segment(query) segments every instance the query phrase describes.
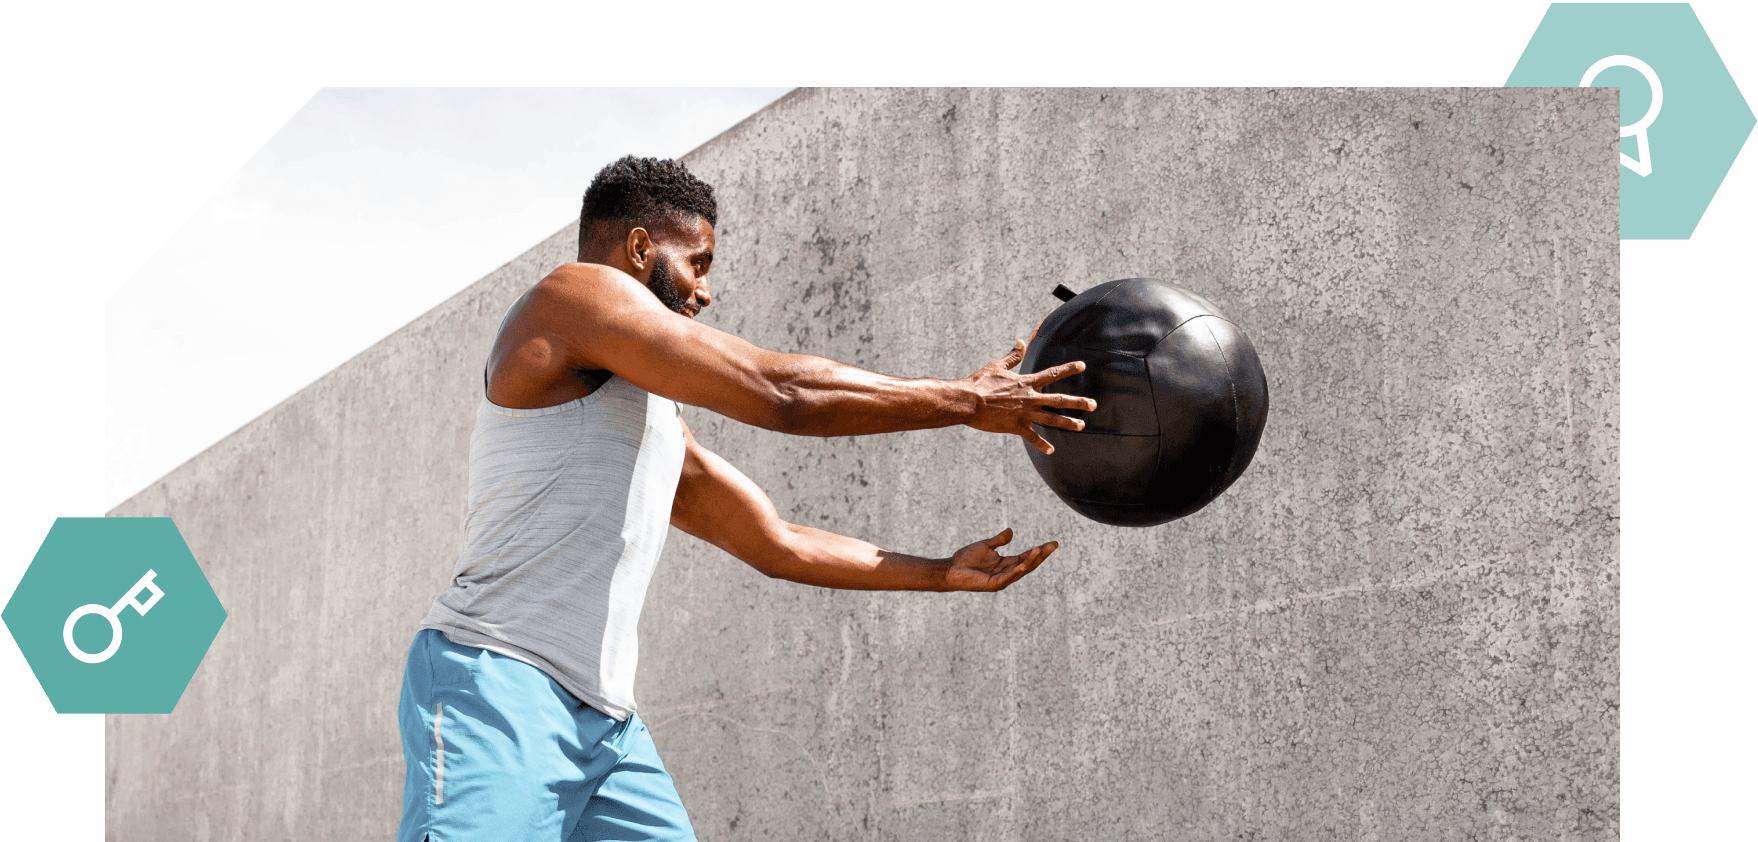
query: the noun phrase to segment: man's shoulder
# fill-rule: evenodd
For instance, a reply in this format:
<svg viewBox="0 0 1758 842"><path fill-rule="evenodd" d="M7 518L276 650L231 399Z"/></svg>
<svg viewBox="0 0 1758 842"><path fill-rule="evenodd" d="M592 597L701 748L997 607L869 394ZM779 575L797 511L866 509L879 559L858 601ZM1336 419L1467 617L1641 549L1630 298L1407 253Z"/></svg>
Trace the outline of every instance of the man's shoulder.
<svg viewBox="0 0 1758 842"><path fill-rule="evenodd" d="M591 263L569 263L558 267L532 287L525 297L525 305L519 315L526 318L565 314L571 323L582 317L590 318L592 313L606 313L620 311L632 306L638 307L646 302L641 296L652 296L641 283L623 271L607 265Z"/></svg>
<svg viewBox="0 0 1758 842"><path fill-rule="evenodd" d="M612 373L598 359L597 345L607 329L614 332L633 292L634 279L613 267L588 263L569 263L558 267L523 294L511 307L497 329L485 374L485 386L493 402L509 408L537 408L559 404L596 391Z"/></svg>

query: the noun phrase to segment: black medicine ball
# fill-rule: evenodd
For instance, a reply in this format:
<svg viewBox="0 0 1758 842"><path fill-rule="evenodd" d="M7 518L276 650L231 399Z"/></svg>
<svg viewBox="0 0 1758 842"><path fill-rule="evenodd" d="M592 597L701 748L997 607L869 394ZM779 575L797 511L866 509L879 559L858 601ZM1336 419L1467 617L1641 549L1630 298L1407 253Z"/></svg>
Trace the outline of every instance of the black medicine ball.
<svg viewBox="0 0 1758 842"><path fill-rule="evenodd" d="M1044 320L1017 369L1023 374L1078 360L1086 361L1086 371L1048 385L1043 391L1079 395L1097 401L1095 411L1053 410L1088 422L1082 432L1033 425L1056 450L1050 456L1026 445L1035 468L1053 492L1076 511L1098 522L1120 526L1153 526L1189 515L1215 499L1241 475L1255 454L1268 411L1267 381L1255 350L1241 328L1219 315L1209 302L1183 289L1153 279L1137 278L1103 283L1077 295L1060 286L1055 293L1065 301Z"/></svg>

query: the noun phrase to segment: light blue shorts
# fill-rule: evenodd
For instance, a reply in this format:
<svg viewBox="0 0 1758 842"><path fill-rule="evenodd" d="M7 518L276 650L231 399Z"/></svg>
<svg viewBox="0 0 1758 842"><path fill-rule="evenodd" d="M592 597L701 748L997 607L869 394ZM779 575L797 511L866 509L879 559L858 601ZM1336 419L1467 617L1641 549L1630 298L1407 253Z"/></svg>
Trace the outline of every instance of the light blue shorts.
<svg viewBox="0 0 1758 842"><path fill-rule="evenodd" d="M544 672L519 660L453 643L437 630L418 631L410 650L399 704L399 719L407 771L399 842L474 842L492 840L560 842L600 842L604 840L696 840L686 813L645 726L635 714L621 722L578 701Z"/></svg>

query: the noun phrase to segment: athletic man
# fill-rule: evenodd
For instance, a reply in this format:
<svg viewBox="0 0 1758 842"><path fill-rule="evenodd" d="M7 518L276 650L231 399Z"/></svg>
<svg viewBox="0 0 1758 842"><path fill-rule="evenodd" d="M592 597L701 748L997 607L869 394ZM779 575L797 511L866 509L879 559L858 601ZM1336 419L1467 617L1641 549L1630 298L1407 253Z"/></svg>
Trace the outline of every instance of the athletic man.
<svg viewBox="0 0 1758 842"><path fill-rule="evenodd" d="M857 539L782 521L767 496L740 472L693 440L677 405L687 402L766 429L802 435L843 436L963 425L1022 437L1048 453L1032 423L1078 430L1085 423L1049 410L1095 408L1089 399L1040 392L1038 388L1081 370L1078 362L1024 377L1012 372L1026 345L956 381L892 378L813 356L770 352L693 320L713 300L705 280L714 259L716 207L711 188L673 161L626 157L601 170L584 196L578 257L527 291L508 311L491 351L471 445L467 540L453 579L424 620L409 653L399 712L408 773L399 842L493 840L693 840L688 818L635 710L636 625L649 578L671 525L717 546L767 575L834 589L999 591L1032 570L1057 548L1054 542L1003 558L1011 529L935 560L886 551Z"/></svg>

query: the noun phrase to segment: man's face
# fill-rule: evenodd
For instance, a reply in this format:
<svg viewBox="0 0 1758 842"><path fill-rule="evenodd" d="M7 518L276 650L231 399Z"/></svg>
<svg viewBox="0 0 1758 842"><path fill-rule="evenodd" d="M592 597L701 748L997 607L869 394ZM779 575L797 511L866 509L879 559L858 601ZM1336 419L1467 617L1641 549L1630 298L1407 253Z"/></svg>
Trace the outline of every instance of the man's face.
<svg viewBox="0 0 1758 842"><path fill-rule="evenodd" d="M652 236L655 247L655 260L647 282L650 289L668 309L692 318L712 301L705 277L712 265L715 240L713 228L704 218L693 217L687 221L666 221Z"/></svg>

